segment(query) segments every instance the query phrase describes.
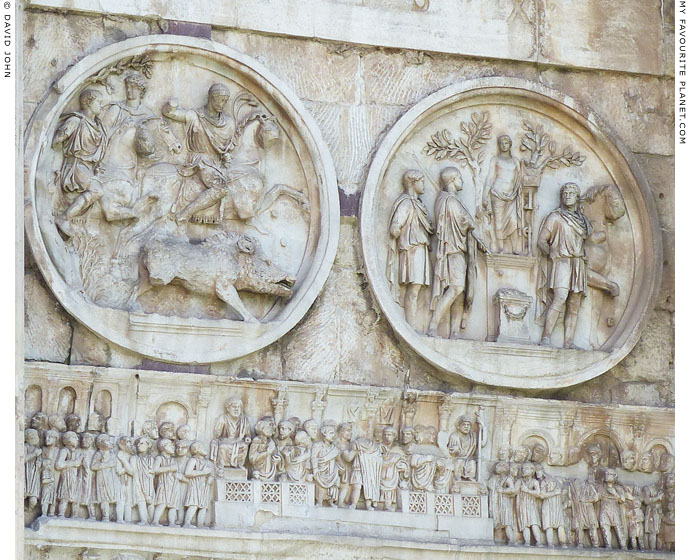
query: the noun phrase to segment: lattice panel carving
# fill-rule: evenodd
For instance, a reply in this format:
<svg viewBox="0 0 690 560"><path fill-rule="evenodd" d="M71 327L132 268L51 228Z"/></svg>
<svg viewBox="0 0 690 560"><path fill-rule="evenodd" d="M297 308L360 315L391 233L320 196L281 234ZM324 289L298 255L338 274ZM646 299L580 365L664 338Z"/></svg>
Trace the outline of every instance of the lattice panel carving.
<svg viewBox="0 0 690 560"><path fill-rule="evenodd" d="M281 503L281 485L278 483L261 483L261 503Z"/></svg>
<svg viewBox="0 0 690 560"><path fill-rule="evenodd" d="M226 482L226 500L230 502L241 503L248 503L252 501L252 482Z"/></svg>
<svg viewBox="0 0 690 560"><path fill-rule="evenodd" d="M461 502L462 506L462 510L461 515L465 517L481 517L481 511L480 496L462 496Z"/></svg>
<svg viewBox="0 0 690 560"><path fill-rule="evenodd" d="M453 496L449 494L440 494L435 496L435 504L434 510L435 514L442 515L454 515Z"/></svg>
<svg viewBox="0 0 690 560"><path fill-rule="evenodd" d="M410 513L427 513L427 498L426 493L420 492L410 492L409 496L410 504Z"/></svg>
<svg viewBox="0 0 690 560"><path fill-rule="evenodd" d="M288 497L289 503L295 505L306 505L308 496L307 485L301 484L290 484L289 486Z"/></svg>

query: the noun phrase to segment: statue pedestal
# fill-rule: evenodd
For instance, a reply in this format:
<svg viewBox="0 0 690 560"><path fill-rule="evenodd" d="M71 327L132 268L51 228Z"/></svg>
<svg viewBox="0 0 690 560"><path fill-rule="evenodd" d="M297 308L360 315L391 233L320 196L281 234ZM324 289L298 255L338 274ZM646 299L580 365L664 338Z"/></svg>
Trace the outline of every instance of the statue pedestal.
<svg viewBox="0 0 690 560"><path fill-rule="evenodd" d="M507 326L510 319L501 316L501 304L496 305L493 295L498 299L499 292L503 292L505 297L509 294L519 292L525 297L529 297L522 291L536 285L536 258L531 256L500 254L487 255L486 262L486 286L487 342L515 342L525 344L531 344L529 333L529 313L525 313L523 320L524 326ZM505 337L517 337L513 339ZM503 337L499 338L502 333Z"/></svg>
<svg viewBox="0 0 690 560"><path fill-rule="evenodd" d="M528 312L534 299L518 289L502 288L496 294L495 298L498 309L498 335L495 342L504 343L515 343L530 344L529 321Z"/></svg>

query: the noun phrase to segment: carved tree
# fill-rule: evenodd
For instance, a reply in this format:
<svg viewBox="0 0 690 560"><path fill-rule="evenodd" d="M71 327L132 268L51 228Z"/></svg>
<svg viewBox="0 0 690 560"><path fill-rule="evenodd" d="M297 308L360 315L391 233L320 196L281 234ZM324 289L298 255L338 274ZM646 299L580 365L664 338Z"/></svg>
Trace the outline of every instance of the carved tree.
<svg viewBox="0 0 690 560"><path fill-rule="evenodd" d="M556 169L560 167L580 166L586 158L578 152L573 152L569 145L559 154L557 152L557 143L553 141L548 133L545 133L542 125L534 125L529 121L523 120L523 128L527 131L523 136L520 148L521 151L529 151L531 155L525 162L528 167L536 169L542 172L545 168Z"/></svg>
<svg viewBox="0 0 690 560"><path fill-rule="evenodd" d="M470 121L460 123L461 136L455 139L449 130L445 129L433 135L430 140L423 149L423 153L434 158L438 161L445 159L451 159L469 167L474 181L478 176L484 157L484 147L490 138L492 126L489 120L489 114L486 110L481 113L472 113Z"/></svg>

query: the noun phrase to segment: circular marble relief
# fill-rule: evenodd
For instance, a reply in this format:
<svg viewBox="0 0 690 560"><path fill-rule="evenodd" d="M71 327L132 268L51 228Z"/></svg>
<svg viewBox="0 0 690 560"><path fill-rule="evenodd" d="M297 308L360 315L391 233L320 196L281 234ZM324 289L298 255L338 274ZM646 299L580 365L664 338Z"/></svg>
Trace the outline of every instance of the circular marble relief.
<svg viewBox="0 0 690 560"><path fill-rule="evenodd" d="M317 127L298 99L262 66L245 55L211 41L166 35L142 37L111 45L75 64L55 85L34 116L28 133L25 220L28 238L41 271L61 304L89 329L118 345L162 361L204 363L231 359L253 352L277 340L300 320L322 288L335 256L339 224L339 207L334 166Z"/></svg>
<svg viewBox="0 0 690 560"><path fill-rule="evenodd" d="M398 335L429 362L447 372L488 384L525 388L561 387L583 382L606 371L622 359L638 340L641 326L659 288L661 244L656 212L646 182L625 150L595 115L569 98L529 82L500 78L471 80L443 89L422 101L401 118L384 139L372 163L361 203L361 231L365 263L376 299Z"/></svg>

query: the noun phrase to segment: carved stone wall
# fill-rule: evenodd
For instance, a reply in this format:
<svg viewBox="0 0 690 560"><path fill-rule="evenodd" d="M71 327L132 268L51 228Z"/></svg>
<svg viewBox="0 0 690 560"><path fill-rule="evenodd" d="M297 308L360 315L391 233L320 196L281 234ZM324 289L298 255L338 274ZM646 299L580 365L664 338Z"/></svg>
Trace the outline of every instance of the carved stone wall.
<svg viewBox="0 0 690 560"><path fill-rule="evenodd" d="M28 427L35 414L80 416L82 432L140 438L145 423L190 425L189 441L201 441L205 452L230 461L241 446L214 445L213 431L229 397L241 397L252 440L263 415L280 420L353 422L353 441L377 442L376 425L394 428L397 446L407 425L440 459L461 458L437 477L458 478L457 491L416 488L401 474L413 455L406 451L392 511L367 511L364 487L358 509L319 507L315 481L280 480L285 471L261 479L249 461L223 469L246 469L246 473L214 472L206 524L215 524L213 540L196 528L164 527L94 523L46 518L24 533L29 558L231 558L235 555L290 557L439 558L456 554L529 558L553 553L545 547L512 548L504 526L496 526L495 464L541 463L546 479L562 489L566 519L591 477L597 490L606 485L605 469L612 468L625 492L624 518L640 498L642 513L656 508L651 486L663 486L659 534L673 524L663 456L674 454L674 211L671 50L673 19L667 3L643 2L634 10L595 0L573 3L509 0L495 2L342 0L127 3L109 6L89 0L31 0L23 10L24 124L33 136L25 144L27 209L25 244L25 373L22 417ZM511 136L513 158L528 161L534 153L520 147L550 136L542 151L568 163L547 168L537 181L527 172L522 183L541 193L531 235L517 260L486 240L490 254L477 252L480 293L458 342L450 339L442 321L439 338L404 334L403 307L383 301L369 263L360 220L376 161L395 152L390 133L409 111L446 87L460 91L470 82L498 88L522 84L564 105L550 114L537 104L469 103L447 117L421 123L412 142L400 150L387 196L368 207L386 228L407 168L427 172L424 203L436 227L434 189L445 166L459 167L464 188L460 199L477 220L471 167L438 150L464 138L461 126L490 124L476 185L483 187L501 135ZM89 233L113 252L127 239L128 212L106 214L101 201L72 207L81 190L64 189L63 161L74 153L62 143L50 146L69 115L83 113L78 94L89 86L98 90L112 114L129 100L125 78L146 84L141 100L152 112L130 126L133 136L144 124L156 147L148 151L146 133L138 133L137 171L124 182L144 186L147 172L159 189L167 171L187 168L193 193L161 214L178 216L154 231L185 242L174 251L197 251L218 228L232 232L218 253L194 253L218 274L218 262L254 254L286 274L277 280L293 290L289 298L239 289L239 305L226 290L205 293L199 276L190 284L178 266L176 281L139 293L139 262L105 258L85 286L81 268L100 255L77 238ZM557 324L554 347L539 346L536 240L541 223L559 204L559 187L572 180L583 189L611 183L621 190L626 209L625 217L604 227L621 247L611 275L622 295L601 297L603 313L592 330L594 298L585 298L574 344L585 351L560 349L565 328ZM279 137L251 163L248 173L268 189L280 186L272 206L253 217L225 222L219 201L183 211L213 185L192 165L186 127L165 104L177 97L177 108L201 110L210 100L209 88L217 82L229 90L223 114L245 124L276 123ZM503 378L476 374L499 345L548 369L549 355L605 365L547 383ZM427 346L475 344L484 355L465 354L452 365L429 356L415 336ZM469 416L473 438L487 438L466 457L450 443L460 415ZM161 198L134 196L124 207L157 220ZM513 274L518 282L491 281L487 269ZM641 301L631 275L650 278ZM105 109L102 115L107 138L116 130ZM384 266L388 248L384 241L374 249ZM111 168L104 173L111 186L123 178ZM41 507L26 504L27 525ZM577 529L571 524L565 541L577 543ZM588 448L600 450L599 464L593 465ZM138 58L151 50L153 67ZM243 173L223 171L227 183ZM515 517L515 539L525 541ZM420 298L428 309L432 288Z"/></svg>

